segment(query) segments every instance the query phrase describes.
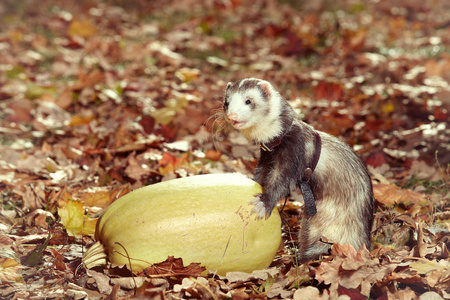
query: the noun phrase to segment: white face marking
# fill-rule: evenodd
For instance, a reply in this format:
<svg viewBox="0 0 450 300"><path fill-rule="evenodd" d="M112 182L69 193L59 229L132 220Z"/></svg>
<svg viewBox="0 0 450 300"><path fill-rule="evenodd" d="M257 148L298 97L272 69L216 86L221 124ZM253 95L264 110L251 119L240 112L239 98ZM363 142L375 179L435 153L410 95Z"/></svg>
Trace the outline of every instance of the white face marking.
<svg viewBox="0 0 450 300"><path fill-rule="evenodd" d="M246 90L244 94L240 93L233 93L229 99L229 105L227 111L227 115L232 117L235 119L231 119L233 126L240 130L248 128L254 126L258 122L259 110L266 105L261 97L260 93L257 89L253 88L254 89ZM252 103L245 104L248 99Z"/></svg>
<svg viewBox="0 0 450 300"><path fill-rule="evenodd" d="M270 99L264 99L260 89L257 87L250 88L241 92L236 92L229 95L228 106L225 113L228 120L234 127L242 132L247 139L262 142L266 142L279 135L282 132L280 115L281 105L281 97L268 82L260 80L260 83L269 84L271 95ZM239 84L240 89L248 80L256 80L251 78L242 80Z"/></svg>

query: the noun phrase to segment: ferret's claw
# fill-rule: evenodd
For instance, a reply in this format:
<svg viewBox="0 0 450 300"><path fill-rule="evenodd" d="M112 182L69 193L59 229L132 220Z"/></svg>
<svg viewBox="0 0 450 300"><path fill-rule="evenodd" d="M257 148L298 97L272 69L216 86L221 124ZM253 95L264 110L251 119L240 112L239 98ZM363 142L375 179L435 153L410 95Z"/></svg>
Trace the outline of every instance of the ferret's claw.
<svg viewBox="0 0 450 300"><path fill-rule="evenodd" d="M266 214L266 209L264 203L261 199L261 194L259 194L255 195L255 198L250 201L250 204L255 205L252 210L251 213L255 213L257 214L256 219L264 219L262 218L267 217Z"/></svg>

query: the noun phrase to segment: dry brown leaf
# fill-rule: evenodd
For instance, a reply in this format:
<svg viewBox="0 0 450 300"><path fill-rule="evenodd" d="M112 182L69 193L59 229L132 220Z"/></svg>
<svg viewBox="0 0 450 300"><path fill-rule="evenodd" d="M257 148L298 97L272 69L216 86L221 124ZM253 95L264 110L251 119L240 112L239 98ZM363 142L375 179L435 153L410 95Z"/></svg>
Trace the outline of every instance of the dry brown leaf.
<svg viewBox="0 0 450 300"><path fill-rule="evenodd" d="M41 187L30 184L28 185L22 186L14 191L16 194L21 196L22 198L23 204L26 209L32 210L37 209L41 209L46 207L45 199L45 195Z"/></svg>
<svg viewBox="0 0 450 300"><path fill-rule="evenodd" d="M97 286L98 290L102 293L111 293L112 289L112 287L110 283L110 278L109 276L91 269L86 269L86 274L94 279L97 284Z"/></svg>
<svg viewBox="0 0 450 300"><path fill-rule="evenodd" d="M41 209L36 209L31 212L25 216L26 223L30 226L33 225L47 229L49 226L48 222L47 224L47 219L54 221L55 221L55 218L53 214L48 211L45 211Z"/></svg>
<svg viewBox="0 0 450 300"><path fill-rule="evenodd" d="M396 268L397 264L381 264L379 260L375 258L371 258L368 251L364 246L358 253L351 247L344 245L334 244L331 253L334 258L330 261L322 262L316 270L316 279L327 284L331 284L330 290L332 294L337 295L339 285L351 289L358 289L364 295L369 296L372 285L386 277Z"/></svg>
<svg viewBox="0 0 450 300"><path fill-rule="evenodd" d="M279 278L276 278L274 283L270 286L268 292L267 290L267 295L269 298L273 298L278 296L282 298L283 299L291 298L293 294L292 290L288 289L288 285L292 282L287 278L277 277Z"/></svg>
<svg viewBox="0 0 450 300"><path fill-rule="evenodd" d="M449 289L450 283L450 267L446 266L448 267L444 270L433 270L427 277L427 282L430 286L438 289L439 290L445 290L450 293L450 287Z"/></svg>
<svg viewBox="0 0 450 300"><path fill-rule="evenodd" d="M418 193L408 190L402 189L397 186L393 184L375 184L373 188L375 199L379 202L387 206L391 206L395 204L399 204L401 203L406 205L417 204L421 204L426 202L426 195Z"/></svg>
<svg viewBox="0 0 450 300"><path fill-rule="evenodd" d="M396 282L400 283L419 284L423 283L423 279L421 275L417 274L411 274L411 272L393 272L388 276L386 277L385 282L386 283L395 281Z"/></svg>
<svg viewBox="0 0 450 300"><path fill-rule="evenodd" d="M390 299L399 299L404 300L408 299L415 300L420 299L416 296L415 292L408 287L404 288L406 289L400 289L396 290L392 293L389 291L387 294L387 298Z"/></svg>
<svg viewBox="0 0 450 300"><path fill-rule="evenodd" d="M245 291L245 290L240 289L236 289L232 291L232 299L240 300L251 299L251 295L247 294Z"/></svg>
<svg viewBox="0 0 450 300"><path fill-rule="evenodd" d="M87 87L92 87L100 83L105 79L105 75L102 71L98 69L94 69L94 70L88 73L80 72L78 75L78 80L74 85L70 86L70 89L75 90L79 90L83 89Z"/></svg>
<svg viewBox="0 0 450 300"><path fill-rule="evenodd" d="M274 277L279 271L275 268L268 268L270 269L260 270L256 270L251 273L239 272L228 272L225 277L221 278L226 278L230 283L239 282L244 282L252 280L257 279L267 280L269 277Z"/></svg>
<svg viewBox="0 0 450 300"><path fill-rule="evenodd" d="M5 235L0 235L0 244L4 250L5 247L6 249L5 245L12 245L14 242L14 240L9 237Z"/></svg>
<svg viewBox="0 0 450 300"><path fill-rule="evenodd" d="M429 286L434 287L448 289L450 281L450 262L443 260L437 261L419 260L411 263L410 265L410 269L418 274L426 277L426 282Z"/></svg>
<svg viewBox="0 0 450 300"><path fill-rule="evenodd" d="M57 250L53 249L49 249L50 251L50 252L55 259L55 267L57 270L64 271L66 270L66 266L64 262L64 258Z"/></svg>
<svg viewBox="0 0 450 300"><path fill-rule="evenodd" d="M442 180L444 179L440 172L439 173L439 169L432 166L429 166L426 162L422 161L413 161L409 172L412 176L414 175L418 177L420 179L426 179L432 181L437 181Z"/></svg>
<svg viewBox="0 0 450 300"><path fill-rule="evenodd" d="M307 286L307 287L296 290L293 296L294 300L314 299L323 300L327 300L330 298L327 292L326 291L322 293L320 292L318 288L311 286Z"/></svg>
<svg viewBox="0 0 450 300"><path fill-rule="evenodd" d="M135 180L139 181L143 177L151 174L156 171L149 168L148 165L141 163L132 155L131 154L128 162L128 166L125 169L127 176Z"/></svg>
<svg viewBox="0 0 450 300"><path fill-rule="evenodd" d="M424 258L427 253L427 244L425 241L422 225L420 222L416 224L417 238L417 242L418 256Z"/></svg>
<svg viewBox="0 0 450 300"><path fill-rule="evenodd" d="M110 278L111 283L114 287L114 285L119 285L121 288L131 290L131 289L135 289L141 287L145 282L149 280L148 278L142 277L121 277L119 278ZM109 276L105 275L106 279L107 278Z"/></svg>
<svg viewBox="0 0 450 300"><path fill-rule="evenodd" d="M217 299L216 293L213 292L211 288L210 283L206 278L202 277L197 277L196 279L192 278L183 278L181 284L174 284L174 291L184 296L183 298L187 297L191 297L199 299Z"/></svg>
<svg viewBox="0 0 450 300"><path fill-rule="evenodd" d="M154 277L177 276L192 276L196 277L201 275L206 269L199 263L192 263L184 267L182 258L174 258L173 256L169 256L166 261L156 264L154 264L146 268L143 272L144 276Z"/></svg>
<svg viewBox="0 0 450 300"><path fill-rule="evenodd" d="M211 149L208 149L205 153L205 158L214 161L219 161L222 155L222 153L220 151Z"/></svg>
<svg viewBox="0 0 450 300"><path fill-rule="evenodd" d="M66 89L60 93L56 99L55 103L61 108L64 109L66 109L72 105L73 101L73 95L71 90L70 89Z"/></svg>

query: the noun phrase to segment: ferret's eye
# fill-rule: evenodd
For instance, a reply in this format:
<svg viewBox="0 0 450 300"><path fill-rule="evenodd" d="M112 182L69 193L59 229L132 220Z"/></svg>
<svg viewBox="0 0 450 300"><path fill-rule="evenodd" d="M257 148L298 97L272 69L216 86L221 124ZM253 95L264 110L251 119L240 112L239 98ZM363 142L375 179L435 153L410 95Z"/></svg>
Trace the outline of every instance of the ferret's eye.
<svg viewBox="0 0 450 300"><path fill-rule="evenodd" d="M250 105L251 104L251 100L247 98L245 102L246 105Z"/></svg>

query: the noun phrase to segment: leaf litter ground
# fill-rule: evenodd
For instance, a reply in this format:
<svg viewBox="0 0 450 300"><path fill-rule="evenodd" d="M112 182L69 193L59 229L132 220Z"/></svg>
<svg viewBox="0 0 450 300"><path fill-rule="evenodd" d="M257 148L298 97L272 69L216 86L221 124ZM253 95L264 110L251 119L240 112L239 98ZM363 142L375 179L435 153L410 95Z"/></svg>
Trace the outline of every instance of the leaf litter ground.
<svg viewBox="0 0 450 300"><path fill-rule="evenodd" d="M299 4L294 1L196 1L67 1L6 1L0 4L1 29L0 38L0 188L2 204L0 224L0 293L4 299L85 298L164 298L304 299L349 297L353 299L427 299L450 298L449 235L449 192L450 7L446 1L306 1ZM369 166L377 199L373 232L373 249L356 251L346 245L334 245L330 254L318 261L299 266L293 259L301 207L297 202L282 203L284 242L270 268L249 274L233 273L224 277L200 276L202 269L194 265L185 267L179 259L173 257L135 278L124 268L85 270L79 267L83 251L91 244L95 218L112 201L134 189L163 180L197 174L219 172L240 172L251 176L256 163L257 149L224 125L220 110L222 92L227 82L250 76L265 78L277 86L303 119L318 129L340 137L357 150ZM177 273L162 273L169 266Z"/></svg>

